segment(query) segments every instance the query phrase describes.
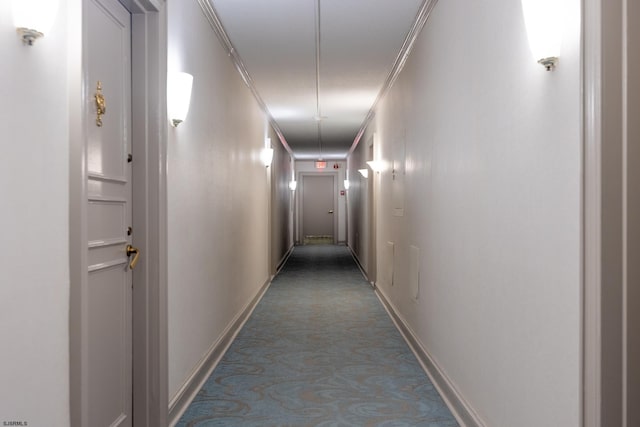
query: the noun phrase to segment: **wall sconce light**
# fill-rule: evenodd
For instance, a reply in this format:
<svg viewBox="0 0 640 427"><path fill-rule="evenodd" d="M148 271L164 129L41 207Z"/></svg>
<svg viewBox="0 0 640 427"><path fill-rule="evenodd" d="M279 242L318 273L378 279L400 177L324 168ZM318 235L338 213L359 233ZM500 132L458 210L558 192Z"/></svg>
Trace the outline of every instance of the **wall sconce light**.
<svg viewBox="0 0 640 427"><path fill-rule="evenodd" d="M348 179L345 179L343 185L344 183L344 189L347 190L350 188L350 183Z"/></svg>
<svg viewBox="0 0 640 427"><path fill-rule="evenodd" d="M260 154L261 160L266 167L270 166L272 162L274 152L273 148L268 147L264 147Z"/></svg>
<svg viewBox="0 0 640 427"><path fill-rule="evenodd" d="M358 171L364 178L368 178L368 169L364 168L365 169L358 169Z"/></svg>
<svg viewBox="0 0 640 427"><path fill-rule="evenodd" d="M535 60L546 68L547 71L552 71L557 64L562 42L563 20L563 1L559 0L521 0L524 19L529 41L530 48Z"/></svg>
<svg viewBox="0 0 640 427"><path fill-rule="evenodd" d="M42 37L49 32L53 25L58 8L58 0L13 0L12 5L14 25L16 26L18 34L26 45L32 46L36 39Z"/></svg>
<svg viewBox="0 0 640 427"><path fill-rule="evenodd" d="M289 188L291 191L295 191L297 187L297 181L293 180L289 182Z"/></svg>
<svg viewBox="0 0 640 427"><path fill-rule="evenodd" d="M371 160L373 161L368 161L366 162L369 167L375 172L381 172L384 168L384 163L381 161L375 161Z"/></svg>
<svg viewBox="0 0 640 427"><path fill-rule="evenodd" d="M193 76L190 74L182 72L176 72L168 74L168 84L167 101L168 115L173 127L177 127L180 123L184 121L189 110L193 81Z"/></svg>

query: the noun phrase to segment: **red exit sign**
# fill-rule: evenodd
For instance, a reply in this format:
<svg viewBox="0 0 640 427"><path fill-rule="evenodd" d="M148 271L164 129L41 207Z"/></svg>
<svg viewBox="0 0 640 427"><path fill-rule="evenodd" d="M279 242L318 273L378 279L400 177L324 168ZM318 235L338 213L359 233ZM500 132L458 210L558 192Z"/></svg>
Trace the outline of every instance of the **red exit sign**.
<svg viewBox="0 0 640 427"><path fill-rule="evenodd" d="M326 168L327 162L325 161L316 161L315 164L316 169L322 169Z"/></svg>

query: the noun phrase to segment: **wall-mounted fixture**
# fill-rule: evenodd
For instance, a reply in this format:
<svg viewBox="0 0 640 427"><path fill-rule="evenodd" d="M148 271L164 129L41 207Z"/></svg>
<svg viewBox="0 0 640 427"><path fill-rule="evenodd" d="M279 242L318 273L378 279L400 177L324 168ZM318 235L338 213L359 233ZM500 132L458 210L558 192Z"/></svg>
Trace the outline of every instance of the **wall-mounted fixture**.
<svg viewBox="0 0 640 427"><path fill-rule="evenodd" d="M272 162L274 152L273 148L268 147L264 147L261 153L261 159L263 163L266 167L270 166Z"/></svg>
<svg viewBox="0 0 640 427"><path fill-rule="evenodd" d="M315 168L318 169L325 169L327 165L327 162L321 159L320 159L315 162Z"/></svg>
<svg viewBox="0 0 640 427"><path fill-rule="evenodd" d="M291 191L295 191L297 187L297 181L293 180L292 179L289 183L289 188Z"/></svg>
<svg viewBox="0 0 640 427"><path fill-rule="evenodd" d="M182 72L168 73L167 85L168 83L167 96L167 106L169 119L174 127L177 127L180 123L184 121L189 110L193 81L193 76L190 74Z"/></svg>
<svg viewBox="0 0 640 427"><path fill-rule="evenodd" d="M349 189L350 185L350 183L348 179L345 179L343 185L344 183L344 189L347 190Z"/></svg>
<svg viewBox="0 0 640 427"><path fill-rule="evenodd" d="M378 161L372 160L373 161L368 161L366 162L369 167L375 172L381 172L384 168L384 164L382 161Z"/></svg>
<svg viewBox="0 0 640 427"><path fill-rule="evenodd" d="M364 168L362 169L358 169L358 171L364 178L368 178L368 169Z"/></svg>
<svg viewBox="0 0 640 427"><path fill-rule="evenodd" d="M14 25L16 26L18 34L25 44L31 46L38 38L42 37L49 32L53 25L58 8L58 0L13 0L12 5Z"/></svg>
<svg viewBox="0 0 640 427"><path fill-rule="evenodd" d="M529 41L530 48L535 60L546 68L547 71L552 71L557 64L560 54L560 50L562 42L564 1L560 0L521 0L524 19Z"/></svg>

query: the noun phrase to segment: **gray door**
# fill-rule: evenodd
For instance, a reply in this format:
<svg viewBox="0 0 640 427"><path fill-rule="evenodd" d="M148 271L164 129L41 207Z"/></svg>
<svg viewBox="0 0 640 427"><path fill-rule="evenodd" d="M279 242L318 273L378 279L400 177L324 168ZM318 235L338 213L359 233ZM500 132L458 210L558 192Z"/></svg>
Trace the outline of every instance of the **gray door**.
<svg viewBox="0 0 640 427"><path fill-rule="evenodd" d="M132 426L132 275L130 263L136 255L132 253L132 233L130 229L132 214L131 165L128 156L131 151L131 71L130 58L131 40L130 13L116 0L88 0L83 3L87 25L85 85L85 100L87 123L86 157L87 163L87 251L88 277L83 299L82 350L82 426Z"/></svg>
<svg viewBox="0 0 640 427"><path fill-rule="evenodd" d="M335 214L334 179L334 175L303 175L303 179L302 223L304 242L305 244L314 243L334 243Z"/></svg>

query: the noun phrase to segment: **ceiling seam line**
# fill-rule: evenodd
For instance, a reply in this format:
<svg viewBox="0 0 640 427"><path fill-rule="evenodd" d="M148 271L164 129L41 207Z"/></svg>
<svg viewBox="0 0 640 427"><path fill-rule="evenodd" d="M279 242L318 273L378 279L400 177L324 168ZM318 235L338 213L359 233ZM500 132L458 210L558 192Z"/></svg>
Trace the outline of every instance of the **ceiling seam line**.
<svg viewBox="0 0 640 427"><path fill-rule="evenodd" d="M320 159L322 159L322 138L321 123L322 119L319 96L320 98L320 67L321 55L320 51L321 39L321 13L320 0L315 0L316 9L315 30L316 78L316 112L317 130L317 134Z"/></svg>

